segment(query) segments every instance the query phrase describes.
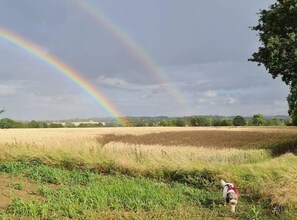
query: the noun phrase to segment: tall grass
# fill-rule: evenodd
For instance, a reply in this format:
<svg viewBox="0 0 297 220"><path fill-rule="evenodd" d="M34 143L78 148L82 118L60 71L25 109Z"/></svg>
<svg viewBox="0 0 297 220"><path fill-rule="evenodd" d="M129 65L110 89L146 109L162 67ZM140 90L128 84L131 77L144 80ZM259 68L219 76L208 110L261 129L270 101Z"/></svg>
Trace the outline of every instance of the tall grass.
<svg viewBox="0 0 297 220"><path fill-rule="evenodd" d="M22 175L36 182L41 184L37 194L45 198L44 200L36 200L26 201L22 199L14 199L12 203L6 210L6 215L18 217L24 217L59 218L63 216L68 218L83 219L92 213L111 210L116 211L124 210L134 212L157 212L161 210L167 210L182 209L186 206L192 207L196 206L201 207L205 206L212 201L217 201L219 195L202 188L194 188L186 186L182 184L167 184L155 182L147 179L126 177L121 175L113 176L104 176L82 171L71 171L40 165L33 165L16 162L10 163L2 163L0 171L16 175Z"/></svg>
<svg viewBox="0 0 297 220"><path fill-rule="evenodd" d="M147 219L174 219L178 218L195 219L220 219L223 217L235 217L241 219L253 219L256 215L263 219L276 219L281 215L269 215L265 218L266 209L263 204L257 203L253 206L244 196L238 208L238 213L234 215L230 214L229 209L224 208L220 208L221 203L221 189L215 185L216 179L214 173L207 171L191 173L181 173L175 174L176 180L186 180L180 183L172 182L165 183L153 181L148 179L129 177L121 175L101 175L80 171L72 170L72 171L35 164L26 164L20 162L2 163L0 173L3 172L15 175L21 175L40 185L39 190L35 193L42 198L35 200L25 200L22 198L15 198L5 211L0 214L3 218L54 219ZM199 177L200 185L193 185L193 179L182 179L185 177L195 177ZM201 178L208 181L201 181Z"/></svg>

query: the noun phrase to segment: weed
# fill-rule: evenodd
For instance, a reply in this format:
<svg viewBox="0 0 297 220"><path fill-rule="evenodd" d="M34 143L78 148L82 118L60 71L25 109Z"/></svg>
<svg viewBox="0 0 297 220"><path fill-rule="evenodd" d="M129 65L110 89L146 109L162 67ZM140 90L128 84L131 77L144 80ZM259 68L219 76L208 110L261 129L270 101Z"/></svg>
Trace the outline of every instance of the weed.
<svg viewBox="0 0 297 220"><path fill-rule="evenodd" d="M255 220L258 220L260 212L258 208L254 205L253 204L252 210L254 217Z"/></svg>
<svg viewBox="0 0 297 220"><path fill-rule="evenodd" d="M292 153L296 155L297 155L297 138L295 137L293 138L289 138L285 140L275 144L271 147L270 146L271 152L271 153L273 157L280 156L287 153Z"/></svg>
<svg viewBox="0 0 297 220"><path fill-rule="evenodd" d="M55 169L45 166L35 166L28 170L28 171L26 175L32 180L34 180L38 182L43 182L55 184L59 184L62 182L62 178L64 177L63 173L64 174L63 170Z"/></svg>
<svg viewBox="0 0 297 220"><path fill-rule="evenodd" d="M6 173L15 174L21 173L25 166L24 164L17 162L12 162L10 163L0 163L0 172Z"/></svg>
<svg viewBox="0 0 297 220"><path fill-rule="evenodd" d="M88 171L79 171L81 172L75 171L77 172L71 172L69 175L68 180L69 178L68 182L72 183L70 184L75 184L86 185L90 184L96 180L96 178L95 174Z"/></svg>
<svg viewBox="0 0 297 220"><path fill-rule="evenodd" d="M214 172L205 169L201 171L197 170L189 171L182 170L172 171L165 171L165 175L164 173L165 178L171 181L175 181L180 183L184 183L199 188L207 188L211 187L216 186L219 181L215 178L216 174Z"/></svg>
<svg viewBox="0 0 297 220"><path fill-rule="evenodd" d="M23 183L12 183L14 184L10 184L10 187L17 190L22 190L24 187Z"/></svg>

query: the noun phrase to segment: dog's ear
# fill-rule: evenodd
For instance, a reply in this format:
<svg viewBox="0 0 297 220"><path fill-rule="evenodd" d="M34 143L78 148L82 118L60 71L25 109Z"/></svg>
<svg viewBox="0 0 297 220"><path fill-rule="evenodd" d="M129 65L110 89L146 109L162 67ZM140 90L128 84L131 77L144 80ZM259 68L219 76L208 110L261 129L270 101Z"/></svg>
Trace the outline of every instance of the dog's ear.
<svg viewBox="0 0 297 220"><path fill-rule="evenodd" d="M238 197L239 199L240 195L239 191L237 187L234 187L234 191Z"/></svg>
<svg viewBox="0 0 297 220"><path fill-rule="evenodd" d="M226 182L225 181L221 179L221 181L220 181L222 186L224 187L226 184Z"/></svg>
<svg viewBox="0 0 297 220"><path fill-rule="evenodd" d="M229 205L230 199L230 197L227 193L226 201Z"/></svg>

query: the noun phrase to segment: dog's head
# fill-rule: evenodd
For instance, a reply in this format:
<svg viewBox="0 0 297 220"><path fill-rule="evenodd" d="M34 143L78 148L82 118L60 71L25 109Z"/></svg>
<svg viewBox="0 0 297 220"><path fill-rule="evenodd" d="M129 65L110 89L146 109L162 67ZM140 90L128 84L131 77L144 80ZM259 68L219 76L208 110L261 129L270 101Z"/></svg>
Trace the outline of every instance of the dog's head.
<svg viewBox="0 0 297 220"><path fill-rule="evenodd" d="M231 211L234 212L235 212L235 207L238 201L238 196L235 192L231 191L228 193L227 194L227 201L231 206Z"/></svg>

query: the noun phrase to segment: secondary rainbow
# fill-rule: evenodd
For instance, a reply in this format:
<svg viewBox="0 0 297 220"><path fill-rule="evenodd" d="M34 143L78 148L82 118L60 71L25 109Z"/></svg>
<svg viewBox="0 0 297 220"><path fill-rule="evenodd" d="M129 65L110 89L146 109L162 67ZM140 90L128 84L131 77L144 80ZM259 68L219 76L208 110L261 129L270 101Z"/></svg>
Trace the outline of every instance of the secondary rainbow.
<svg viewBox="0 0 297 220"><path fill-rule="evenodd" d="M33 43L17 34L2 27L0 27L0 38L26 51L31 54L53 67L72 81L82 89L88 94L102 107L122 125L124 126L128 125L127 121L111 102L107 98L103 96L101 92L87 81L80 73L64 63L54 56L49 54L42 50L37 46Z"/></svg>
<svg viewBox="0 0 297 220"><path fill-rule="evenodd" d="M170 80L164 72L159 68L156 65L147 53L127 34L118 26L103 14L99 9L92 5L89 1L85 0L73 0L77 5L88 14L97 22L103 26L113 34L130 52L147 70L151 74L152 74L157 81L161 83L169 95L173 97L175 101L184 112L186 114L192 114L193 112L185 98L176 86L174 86Z"/></svg>

